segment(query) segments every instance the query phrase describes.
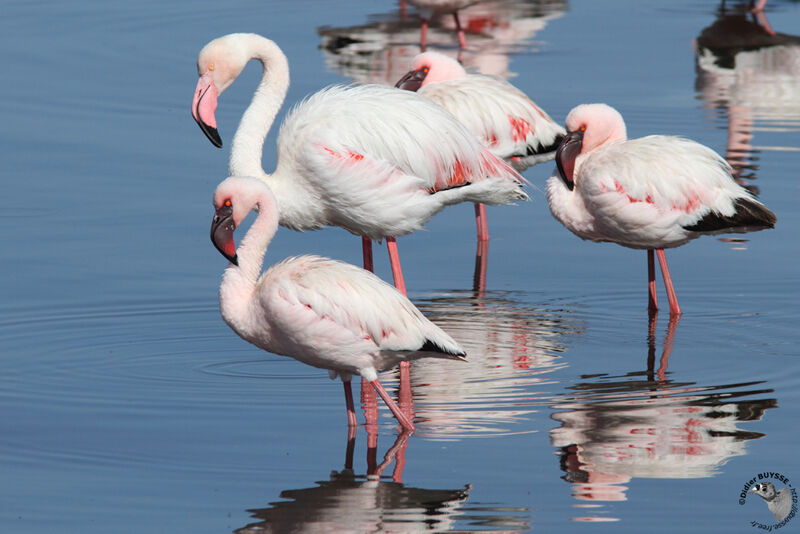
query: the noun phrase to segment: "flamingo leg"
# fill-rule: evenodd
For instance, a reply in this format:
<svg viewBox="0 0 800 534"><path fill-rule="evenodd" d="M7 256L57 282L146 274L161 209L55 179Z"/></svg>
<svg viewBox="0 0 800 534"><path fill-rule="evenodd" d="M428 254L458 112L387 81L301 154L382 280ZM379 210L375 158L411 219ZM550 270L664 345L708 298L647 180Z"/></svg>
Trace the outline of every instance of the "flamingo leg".
<svg viewBox="0 0 800 534"><path fill-rule="evenodd" d="M363 265L364 269L370 272L374 272L372 248L372 240L368 237L362 235L362 245ZM367 381L362 377L361 387L362 395L364 391L371 389L367 387Z"/></svg>
<svg viewBox="0 0 800 534"><path fill-rule="evenodd" d="M396 462L392 477L394 482L402 482L402 472L405 465L405 451L407 447L408 438L410 434L406 429L399 433L397 438L391 448L385 453L383 462L375 468L374 475L380 476L392 461L396 459Z"/></svg>
<svg viewBox="0 0 800 534"><path fill-rule="evenodd" d="M344 465L345 469L352 470L353 468L353 461L355 445L356 437L356 427L348 427L348 432L346 452L345 463Z"/></svg>
<svg viewBox="0 0 800 534"><path fill-rule="evenodd" d="M483 298L485 293L486 285L486 279L488 259L488 253L489 241L479 241L477 245L475 264L473 279L473 290L477 298Z"/></svg>
<svg viewBox="0 0 800 534"><path fill-rule="evenodd" d="M479 203L474 203L475 211L478 240L481 241L485 241L489 239L488 223L485 204Z"/></svg>
<svg viewBox="0 0 800 534"><path fill-rule="evenodd" d="M453 15L456 26L458 36L459 46L461 50L467 48L465 36L462 26L461 26L459 17L457 12L454 12Z"/></svg>
<svg viewBox="0 0 800 534"><path fill-rule="evenodd" d="M343 384L346 404L347 410L348 426L352 428L357 427L357 420L354 407L353 397L351 384L351 380L342 380Z"/></svg>
<svg viewBox="0 0 800 534"><path fill-rule="evenodd" d="M362 243L363 265L364 269L370 272L374 272L373 266L372 245L372 240L366 236L362 236Z"/></svg>
<svg viewBox="0 0 800 534"><path fill-rule="evenodd" d="M407 296L401 266L397 249L396 241L394 237L386 237L387 247L389 255L394 284L397 289L402 293Z"/></svg>
<svg viewBox="0 0 800 534"><path fill-rule="evenodd" d="M659 261L670 306L670 315L673 316L679 315L682 313L678 303L677 297L675 293L673 284L671 279L666 260L664 249L657 249L656 252Z"/></svg>
<svg viewBox="0 0 800 534"><path fill-rule="evenodd" d="M398 253L396 241L394 237L388 237L386 238L394 284L398 290L407 296L405 285ZM404 361L400 363L400 392L406 391L411 392L409 363ZM411 398L409 392L407 403L403 403L407 408L408 416L412 416L413 410ZM401 398L401 403L405 400Z"/></svg>
<svg viewBox="0 0 800 534"><path fill-rule="evenodd" d="M647 249L648 267L648 292L649 296L648 305L648 312L651 314L658 312L656 285L655 278L655 272L654 253L653 249Z"/></svg>
<svg viewBox="0 0 800 534"><path fill-rule="evenodd" d="M668 360L672 351L677 324L679 320L679 315L671 315L668 324L666 336L664 342L664 349L660 361L660 365L657 371L659 381L664 382L666 379L666 372L668 364Z"/></svg>
<svg viewBox="0 0 800 534"><path fill-rule="evenodd" d="M414 426L410 419L402 412L395 402L389 395L377 379L370 382L374 389L383 400L401 425L404 428L410 431L414 431Z"/></svg>
<svg viewBox="0 0 800 534"><path fill-rule="evenodd" d="M426 48L428 28L428 20L423 17L421 25L420 44L420 48L421 52L425 52Z"/></svg>

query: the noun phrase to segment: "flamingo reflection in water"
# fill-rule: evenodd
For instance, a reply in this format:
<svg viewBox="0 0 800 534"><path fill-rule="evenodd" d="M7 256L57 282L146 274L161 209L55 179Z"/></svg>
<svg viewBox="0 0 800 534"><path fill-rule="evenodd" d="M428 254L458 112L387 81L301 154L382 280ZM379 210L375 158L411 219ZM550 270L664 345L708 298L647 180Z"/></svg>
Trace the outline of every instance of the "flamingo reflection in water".
<svg viewBox="0 0 800 534"><path fill-rule="evenodd" d="M540 407L547 404L546 397L554 381L550 374L568 365L560 355L565 351L571 337L580 334L582 327L580 321L572 316L569 305L562 303L533 304L515 299L512 293L489 291L481 296L468 292L454 292L414 300L422 312L449 331L470 356L466 362L453 362L459 365L439 365L430 361L418 360L411 368L411 382L413 391L417 433L429 439L446 439L531 432L535 430L531 422Z"/></svg>
<svg viewBox="0 0 800 534"><path fill-rule="evenodd" d="M703 29L695 41L696 55L696 89L706 108L714 110L727 122L728 137L725 157L731 165L737 182L757 194L759 189L754 185L760 151L797 150L798 143L784 134L798 132L800 124L800 36L775 32L769 24L763 11L752 14L752 2L740 2L727 5L723 1L717 12L717 19L709 26ZM781 146L753 146L752 141L756 131L767 135L771 132L781 133Z"/></svg>
<svg viewBox="0 0 800 534"><path fill-rule="evenodd" d="M495 506L478 503L468 504L471 488L469 484L453 489L430 489L412 486L402 481L402 468L396 468L391 478L383 475L384 469L406 448L409 433L402 431L385 454L382 463L377 463L377 434L369 431L370 441L367 450L367 474L356 474L354 469L355 429L351 430L348 439L343 470L331 470L328 480L315 482L315 486L282 491L280 495L281 500L270 503L268 507L248 511L257 521L233 531L239 534L339 532L384 532L388 533L439 532L450 531L456 528L459 521L477 525L490 524L497 528L505 528L504 532L526 532L529 528L529 510L525 508L509 511L508 507Z"/></svg>
<svg viewBox="0 0 800 534"><path fill-rule="evenodd" d="M470 45L467 49L452 49L452 29L440 26L451 22L452 16L433 17L428 34L427 45L459 60L468 69L505 79L515 76L509 67L511 55L535 51L541 44L533 40L537 32L545 28L549 21L562 16L568 7L565 0L531 2L519 0L490 0L471 5L458 12L461 22L469 35ZM369 23L345 27L320 27L317 32L321 37L321 47L328 69L360 83L376 83L392 85L406 72L413 58L422 51L418 43L420 21L415 17L403 18L400 10L390 13L371 16Z"/></svg>
<svg viewBox="0 0 800 534"><path fill-rule="evenodd" d="M651 316L649 322L647 367L645 371L632 372L622 376L590 375L591 379L570 387L571 392L560 395L550 407L555 410L551 417L560 425L550 431L551 444L559 450L564 480L572 484L573 496L584 504L588 501L626 501L627 483L636 478L701 478L714 476L730 458L746 454L746 441L763 437L761 433L739 429L738 422L761 420L766 410L777 407L777 399L766 396L774 390L762 387L763 381L701 385L695 382L670 380L667 369L678 322L678 317L670 317L661 354L657 359L656 338L656 316ZM604 521L616 519L601 513L573 518L579 521Z"/></svg>

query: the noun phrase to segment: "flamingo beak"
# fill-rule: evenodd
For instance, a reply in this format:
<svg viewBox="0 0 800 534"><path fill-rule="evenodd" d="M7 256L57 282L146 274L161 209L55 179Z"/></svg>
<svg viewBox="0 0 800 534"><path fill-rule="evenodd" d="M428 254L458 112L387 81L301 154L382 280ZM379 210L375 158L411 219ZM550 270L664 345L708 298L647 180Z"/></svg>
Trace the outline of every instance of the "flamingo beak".
<svg viewBox="0 0 800 534"><path fill-rule="evenodd" d="M567 134L561 142L556 152L555 158L558 170L561 178L571 191L574 187L574 179L573 177L575 164L575 160L581 151L584 131L576 130Z"/></svg>
<svg viewBox="0 0 800 534"><path fill-rule="evenodd" d="M394 87L415 92L421 87L428 73L427 69L411 70L403 76L396 84Z"/></svg>
<svg viewBox="0 0 800 534"><path fill-rule="evenodd" d="M210 141L218 148L222 148L222 141L217 130L217 126L215 116L215 111L217 107L218 91L209 72L200 76L194 95L192 105L192 116Z"/></svg>
<svg viewBox="0 0 800 534"><path fill-rule="evenodd" d="M236 224L233 218L233 207L224 205L217 209L212 222L210 234L211 240L214 245L220 253L232 263L238 266L238 260L236 252L236 247L233 238L233 233L236 228Z"/></svg>

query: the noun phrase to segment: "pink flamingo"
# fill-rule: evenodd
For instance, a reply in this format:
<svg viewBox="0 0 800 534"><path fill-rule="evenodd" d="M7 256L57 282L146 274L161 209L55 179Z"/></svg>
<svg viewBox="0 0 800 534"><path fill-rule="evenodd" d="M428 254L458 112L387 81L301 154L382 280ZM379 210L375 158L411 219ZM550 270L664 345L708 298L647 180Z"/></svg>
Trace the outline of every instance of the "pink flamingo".
<svg viewBox="0 0 800 534"><path fill-rule="evenodd" d="M297 230L317 229L327 225L340 226L363 238L365 268L372 269L371 241L386 238L396 287L405 291L395 238L417 229L447 205L466 201L505 204L527 199L521 176L485 148L454 117L429 100L413 93L376 85L326 88L296 105L283 122L277 142L278 160L274 173L268 175L261 166L263 143L288 90L289 71L287 58L273 41L254 34L230 34L209 42L198 55L199 79L192 105L192 115L215 146L221 146L214 113L219 95L233 82L251 58L263 63L262 80L234 135L229 165L229 175L254 176L266 181L278 199L281 225Z"/></svg>
<svg viewBox="0 0 800 534"><path fill-rule="evenodd" d="M340 377L344 385L349 427L357 425L349 379L355 374L362 376L375 389L404 428L414 430L413 424L389 396L378 380L377 372L394 366L399 362L424 357L434 357L464 360L465 353L451 337L430 321L399 291L367 271L339 261L309 255L289 258L260 273L267 247L278 229L280 207L269 187L260 180L249 177L229 177L217 187L212 200L216 211L211 227L211 239L217 249L231 262L225 272L220 288L220 309L225 322L243 339L269 352L289 356L309 365L329 370L331 378ZM259 214L236 250L232 232L254 208Z"/></svg>
<svg viewBox="0 0 800 534"><path fill-rule="evenodd" d="M517 170L521 171L535 164L553 159L558 145L565 135L564 129L553 120L524 93L505 80L478 74L468 74L459 62L441 53L426 52L416 56L413 60L411 70L397 82L396 87L417 92L438 104L451 113L488 147L491 152L504 160ZM486 221L485 206L476 203L476 216L479 222L478 240L488 239L488 225Z"/></svg>
<svg viewBox="0 0 800 534"><path fill-rule="evenodd" d="M704 234L751 231L774 227L777 216L734 181L729 164L711 149L691 140L672 136L654 135L628 141L624 120L616 110L605 104L584 104L573 109L566 118L567 135L556 153L557 171L548 181L546 194L552 215L582 239L614 242L624 246L648 251L649 311L657 310L653 249L658 255L672 315L681 313L669 273L663 249L681 245Z"/></svg>

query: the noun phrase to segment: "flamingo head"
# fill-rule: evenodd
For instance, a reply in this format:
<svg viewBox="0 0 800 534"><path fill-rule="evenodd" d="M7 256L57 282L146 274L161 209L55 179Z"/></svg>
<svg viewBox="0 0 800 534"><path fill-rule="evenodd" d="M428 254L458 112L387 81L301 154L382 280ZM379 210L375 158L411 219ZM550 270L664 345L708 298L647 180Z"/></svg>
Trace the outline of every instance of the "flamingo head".
<svg viewBox="0 0 800 534"><path fill-rule="evenodd" d="M195 120L208 138L215 146L222 147L222 141L217 130L215 114L218 96L222 94L233 82L243 69L250 58L242 34L231 34L212 40L199 53L197 63L199 79L194 95L192 105L192 114Z"/></svg>
<svg viewBox="0 0 800 534"><path fill-rule="evenodd" d="M227 178L219 184L214 193L213 200L215 211L210 232L211 241L220 253L232 263L238 266L238 260L236 246L232 234L252 210L256 210L263 214L268 213L276 230L278 223L278 205L273 193L265 183L255 178L249 177L232 176Z"/></svg>
<svg viewBox="0 0 800 534"><path fill-rule="evenodd" d="M397 82L396 87L407 90L416 91L421 87L427 84L445 81L457 78L466 75L466 72L459 62L441 53L433 52L426 52L416 56L412 63L412 69L407 73Z"/></svg>
<svg viewBox="0 0 800 534"><path fill-rule="evenodd" d="M584 104L574 108L568 115L565 122L567 133L557 149L555 158L560 177L571 191L574 187L574 172L577 159L579 155L584 154L604 144L626 139L626 128L622 116L613 108L605 104Z"/></svg>

